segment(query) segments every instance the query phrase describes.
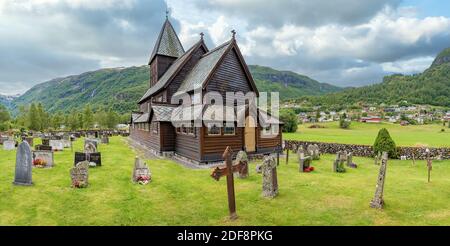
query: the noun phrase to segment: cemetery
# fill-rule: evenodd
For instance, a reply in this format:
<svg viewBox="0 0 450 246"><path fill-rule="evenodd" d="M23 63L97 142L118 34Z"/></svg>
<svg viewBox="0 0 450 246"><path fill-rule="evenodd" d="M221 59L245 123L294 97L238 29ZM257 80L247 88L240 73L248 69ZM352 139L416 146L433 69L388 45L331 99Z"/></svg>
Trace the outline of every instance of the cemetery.
<svg viewBox="0 0 450 246"><path fill-rule="evenodd" d="M13 150L0 149L0 225L448 225L450 221L449 208L450 160L411 160L387 159L382 155L376 165L373 158L341 153L338 160L335 154L320 153L320 158L312 157L314 147L304 148L304 156L311 157L310 166L314 166L314 172L299 172L298 153L289 152L290 156L286 164L286 154L280 156L278 166L276 155L266 156L261 159L250 159L241 151L228 165L193 169L167 158L145 158L139 149L130 148L128 137L116 136L109 138L109 144L99 143L97 150L101 155L101 165L93 169L85 159L74 163L75 153L79 152L86 156L86 151L85 138L78 138L73 144L73 152L67 148L62 151L53 151L54 164L52 168L33 168L33 159L40 153L23 141ZM229 180L232 181L234 210L236 216L230 216ZM345 173L334 172L333 165L337 159L340 167L345 168ZM34 138L35 148L43 143L40 138ZM145 175L146 185L138 185ZM261 173L254 171L258 165ZM93 144L88 141L90 149ZM351 167L354 163L358 168Z"/></svg>

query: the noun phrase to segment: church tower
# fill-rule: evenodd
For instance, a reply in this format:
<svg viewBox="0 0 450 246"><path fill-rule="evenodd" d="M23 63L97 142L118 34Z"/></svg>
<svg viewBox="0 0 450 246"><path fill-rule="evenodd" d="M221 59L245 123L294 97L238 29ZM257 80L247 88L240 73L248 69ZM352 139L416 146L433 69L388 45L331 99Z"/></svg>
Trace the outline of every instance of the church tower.
<svg viewBox="0 0 450 246"><path fill-rule="evenodd" d="M175 60L179 57L185 53L184 49L173 27L168 18L168 15L166 15L166 19L160 32L149 61L150 69L150 87L154 86L167 70Z"/></svg>

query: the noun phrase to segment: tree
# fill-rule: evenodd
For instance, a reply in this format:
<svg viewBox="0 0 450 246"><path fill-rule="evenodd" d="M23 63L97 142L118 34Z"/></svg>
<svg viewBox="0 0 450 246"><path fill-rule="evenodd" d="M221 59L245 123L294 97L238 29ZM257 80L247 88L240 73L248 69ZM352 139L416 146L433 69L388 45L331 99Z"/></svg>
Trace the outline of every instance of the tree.
<svg viewBox="0 0 450 246"><path fill-rule="evenodd" d="M339 126L340 128L344 129L348 129L350 127L351 123L351 121L346 119L348 118L347 117L345 113L340 117Z"/></svg>
<svg viewBox="0 0 450 246"><path fill-rule="evenodd" d="M11 118L9 113L7 109L2 105L0 105L0 131L5 131L9 129L10 127L10 122Z"/></svg>
<svg viewBox="0 0 450 246"><path fill-rule="evenodd" d="M113 110L109 109L106 114L106 126L108 129L112 129L116 127L118 123L119 119L119 118L118 114L114 111Z"/></svg>
<svg viewBox="0 0 450 246"><path fill-rule="evenodd" d="M38 111L35 104L33 103L32 103L29 110L28 115L28 122L27 120L29 130L39 131L40 129L40 118L38 114Z"/></svg>
<svg viewBox="0 0 450 246"><path fill-rule="evenodd" d="M16 127L20 129L22 129L28 127L28 117L29 108L26 107L22 105L19 106L19 110L18 117L17 115L15 122L16 120Z"/></svg>
<svg viewBox="0 0 450 246"><path fill-rule="evenodd" d="M387 152L389 157L392 158L397 158L397 150L395 142L394 142L386 128L384 128L380 130L373 146L374 153L375 155L378 153Z"/></svg>
<svg viewBox="0 0 450 246"><path fill-rule="evenodd" d="M89 104L85 107L83 115L84 125L83 127L86 129L90 129L93 128L94 124L94 115L91 109Z"/></svg>
<svg viewBox="0 0 450 246"><path fill-rule="evenodd" d="M67 127L71 130L75 130L79 129L79 125L78 112L74 110L73 109L68 117L68 123Z"/></svg>
<svg viewBox="0 0 450 246"><path fill-rule="evenodd" d="M297 116L292 109L283 109L281 110L280 111L280 120L284 123L283 130L285 132L296 132L298 127L298 120Z"/></svg>
<svg viewBox="0 0 450 246"><path fill-rule="evenodd" d="M48 129L50 125L49 124L49 115L44 109L41 103L38 103L37 108L38 122L39 126L39 130L44 130Z"/></svg>
<svg viewBox="0 0 450 246"><path fill-rule="evenodd" d="M60 111L59 111L52 116L51 124L52 128L56 129L60 129L62 124L63 124L64 117Z"/></svg>

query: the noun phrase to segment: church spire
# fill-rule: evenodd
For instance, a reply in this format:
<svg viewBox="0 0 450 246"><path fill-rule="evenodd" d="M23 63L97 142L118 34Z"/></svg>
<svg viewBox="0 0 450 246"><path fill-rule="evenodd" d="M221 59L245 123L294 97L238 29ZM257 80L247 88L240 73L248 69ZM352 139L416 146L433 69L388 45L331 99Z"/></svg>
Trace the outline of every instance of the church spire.
<svg viewBox="0 0 450 246"><path fill-rule="evenodd" d="M185 52L183 47L168 17L169 12L166 9L166 19L160 32L152 53L150 58L149 65L155 57L155 56L160 55L177 58L181 56Z"/></svg>

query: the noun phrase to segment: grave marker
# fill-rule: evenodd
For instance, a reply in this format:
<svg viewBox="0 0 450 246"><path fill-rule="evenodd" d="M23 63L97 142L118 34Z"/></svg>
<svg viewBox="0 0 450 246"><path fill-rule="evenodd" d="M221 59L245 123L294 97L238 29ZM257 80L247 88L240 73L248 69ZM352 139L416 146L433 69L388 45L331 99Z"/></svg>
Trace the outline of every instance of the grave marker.
<svg viewBox="0 0 450 246"><path fill-rule="evenodd" d="M15 146L16 142L13 140L7 140L3 142L3 149L7 151L15 150L16 147Z"/></svg>
<svg viewBox="0 0 450 246"><path fill-rule="evenodd" d="M142 162L137 156L135 159L135 163L133 171L132 180L133 183L138 183L144 185L151 181L151 174L149 169L146 163Z"/></svg>
<svg viewBox="0 0 450 246"><path fill-rule="evenodd" d="M31 149L28 143L28 142L25 141L20 144L19 144L16 156L15 178L13 184L17 185L21 185L28 186L32 185L32 156Z"/></svg>
<svg viewBox="0 0 450 246"><path fill-rule="evenodd" d="M382 209L384 206L383 194L384 192L384 186L386 174L387 164L388 158L388 154L387 152L383 152L381 164L377 181L375 195L370 204L370 207L373 208Z"/></svg>
<svg viewBox="0 0 450 246"><path fill-rule="evenodd" d="M270 155L265 157L264 156L262 167L262 177L263 181L262 188L262 195L263 197L272 198L277 197L278 193L277 170L276 161L274 157Z"/></svg>
<svg viewBox="0 0 450 246"><path fill-rule="evenodd" d="M237 219L235 199L234 181L233 172L234 172L232 162L232 151L230 147L228 146L222 156L225 161L226 167L216 167L213 171L211 175L214 179L218 181L222 176L226 176L227 178L227 190L228 196L229 216L231 220L233 220Z"/></svg>
<svg viewBox="0 0 450 246"><path fill-rule="evenodd" d="M88 182L88 176L89 162L87 161L82 161L84 162L77 163L74 168L70 169L70 174L73 188L84 188L88 187L89 183Z"/></svg>
<svg viewBox="0 0 450 246"><path fill-rule="evenodd" d="M38 151L33 151L33 165L34 167L47 168L52 168L54 165L54 156L52 151L48 151L36 150Z"/></svg>

